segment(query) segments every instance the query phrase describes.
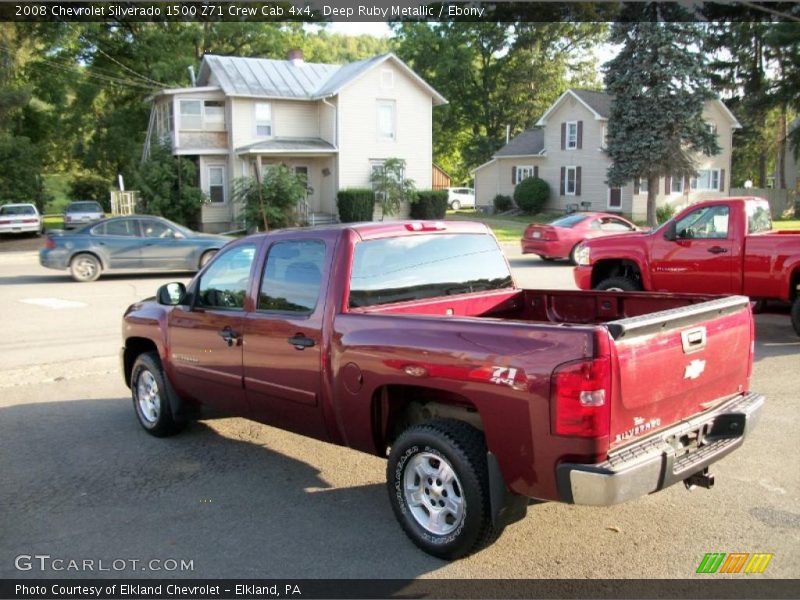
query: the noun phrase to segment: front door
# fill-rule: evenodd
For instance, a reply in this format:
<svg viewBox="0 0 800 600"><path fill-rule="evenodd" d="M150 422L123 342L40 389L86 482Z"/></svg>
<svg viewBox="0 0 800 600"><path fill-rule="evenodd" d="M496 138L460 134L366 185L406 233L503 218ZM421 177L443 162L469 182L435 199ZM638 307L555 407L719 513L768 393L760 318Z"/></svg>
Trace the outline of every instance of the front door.
<svg viewBox="0 0 800 600"><path fill-rule="evenodd" d="M142 268L170 268L174 269L193 268L197 266L193 259L196 251L196 245L193 241L189 240L179 231L163 220L148 218L140 218L142 235L144 239L141 250Z"/></svg>
<svg viewBox="0 0 800 600"><path fill-rule="evenodd" d="M324 241L309 238L274 242L269 249L260 282L255 310L247 314L245 326L244 367L244 384L252 418L273 425L322 439L326 437L320 402L323 377L322 325L327 283L325 275L329 251Z"/></svg>
<svg viewBox="0 0 800 600"><path fill-rule="evenodd" d="M699 208L690 212L676 223L676 240L669 240L660 235L655 236L651 252L652 264L651 269L652 291L661 291L699 293L735 293L734 282L735 258L733 254L733 244L729 231L729 208L725 205L712 205Z"/></svg>
<svg viewBox="0 0 800 600"><path fill-rule="evenodd" d="M179 392L229 414L248 415L243 386L243 336L245 317L245 301L257 244L243 243L224 250L192 285L189 292L194 298L191 307L176 307L170 312L169 321L172 372L171 379Z"/></svg>
<svg viewBox="0 0 800 600"><path fill-rule="evenodd" d="M121 219L111 219L95 226L92 230L92 236L107 258L109 267L115 269L139 268L141 258L141 238L137 219L131 218L123 218Z"/></svg>

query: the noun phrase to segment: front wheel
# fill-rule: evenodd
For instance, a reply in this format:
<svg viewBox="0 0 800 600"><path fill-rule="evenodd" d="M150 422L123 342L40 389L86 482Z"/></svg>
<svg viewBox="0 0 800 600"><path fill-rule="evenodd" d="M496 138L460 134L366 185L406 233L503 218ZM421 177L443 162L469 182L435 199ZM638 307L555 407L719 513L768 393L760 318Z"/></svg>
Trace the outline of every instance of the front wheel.
<svg viewBox="0 0 800 600"><path fill-rule="evenodd" d="M800 295L794 301L791 308L791 319L792 325L797 335L800 336Z"/></svg>
<svg viewBox="0 0 800 600"><path fill-rule="evenodd" d="M174 392L169 385L164 374L158 354L154 352L142 353L136 360L131 373L131 389L134 408L139 424L149 433L157 437L165 437L179 432L184 427L185 423L174 419L170 398Z"/></svg>
<svg viewBox="0 0 800 600"><path fill-rule="evenodd" d="M623 276L617 276L608 278L600 282L594 289L608 291L639 291L642 289L638 282Z"/></svg>
<svg viewBox="0 0 800 600"><path fill-rule="evenodd" d="M456 559L476 551L492 543L502 531L502 527L493 524L491 517L485 440L482 433L470 425L456 420L437 420L410 427L394 442L387 465L387 486L394 514L406 533L415 544L430 555L446 559Z"/></svg>
<svg viewBox="0 0 800 600"><path fill-rule="evenodd" d="M102 266L98 258L91 254L77 254L70 262L70 274L75 281L82 282L94 281L99 278L102 270Z"/></svg>

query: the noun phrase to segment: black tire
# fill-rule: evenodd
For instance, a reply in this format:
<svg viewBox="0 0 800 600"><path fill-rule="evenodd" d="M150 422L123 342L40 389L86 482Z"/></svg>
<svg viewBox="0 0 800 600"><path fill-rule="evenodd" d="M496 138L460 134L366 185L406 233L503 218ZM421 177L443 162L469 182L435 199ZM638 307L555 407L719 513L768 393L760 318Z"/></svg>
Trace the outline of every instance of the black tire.
<svg viewBox="0 0 800 600"><path fill-rule="evenodd" d="M791 308L791 319L792 325L797 335L800 336L800 295L794 301Z"/></svg>
<svg viewBox="0 0 800 600"><path fill-rule="evenodd" d="M456 211L459 210L460 210L461 206L460 201L456 200L454 200L450 205L451 209Z"/></svg>
<svg viewBox="0 0 800 600"><path fill-rule="evenodd" d="M623 276L619 276L615 277L611 277L604 280L593 288L597 290L616 291L641 291L641 286L635 281Z"/></svg>
<svg viewBox="0 0 800 600"><path fill-rule="evenodd" d="M218 250L214 249L215 250L210 250L206 251L201 255L198 268L201 269L215 256Z"/></svg>
<svg viewBox="0 0 800 600"><path fill-rule="evenodd" d="M453 560L477 551L495 541L504 527L492 525L485 440L482 433L467 423L455 420L443 419L412 426L400 435L392 447L387 466L387 487L392 507L398 521L413 543L426 552L440 558ZM415 492L420 501L414 504L412 486L418 486ZM431 477L426 481L419 471L428 472ZM436 478L436 473L444 475L441 480ZM440 523L433 523L438 514ZM429 504L437 509L431 512Z"/></svg>
<svg viewBox="0 0 800 600"><path fill-rule="evenodd" d="M98 280L102 271L102 266L98 258L91 254L85 253L81 253L74 256L70 261L70 272L71 276L75 281L82 282L88 282Z"/></svg>
<svg viewBox="0 0 800 600"><path fill-rule="evenodd" d="M174 418L172 408L173 404L177 405L175 393L164 374L160 359L156 352L148 352L138 356L134 364L131 374L131 391L135 414L140 425L150 434L157 437L166 437L180 432L187 424L183 421L179 421Z"/></svg>

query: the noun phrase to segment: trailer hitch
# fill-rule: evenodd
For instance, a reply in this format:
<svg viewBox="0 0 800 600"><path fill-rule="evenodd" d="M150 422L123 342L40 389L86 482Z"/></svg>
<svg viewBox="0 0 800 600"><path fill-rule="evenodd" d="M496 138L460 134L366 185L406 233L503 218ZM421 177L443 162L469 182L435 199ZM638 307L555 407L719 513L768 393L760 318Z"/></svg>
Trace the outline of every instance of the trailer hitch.
<svg viewBox="0 0 800 600"><path fill-rule="evenodd" d="M709 473L708 466L704 469L696 473L685 479L683 483L688 490L692 490L696 487L701 487L705 489L711 489L714 485L714 475Z"/></svg>

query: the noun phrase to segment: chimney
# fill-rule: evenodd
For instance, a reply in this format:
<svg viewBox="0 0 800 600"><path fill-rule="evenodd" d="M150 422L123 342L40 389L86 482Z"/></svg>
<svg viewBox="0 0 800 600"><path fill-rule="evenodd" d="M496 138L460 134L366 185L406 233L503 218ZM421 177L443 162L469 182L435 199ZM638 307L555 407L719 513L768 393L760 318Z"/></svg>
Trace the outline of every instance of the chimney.
<svg viewBox="0 0 800 600"><path fill-rule="evenodd" d="M288 52L287 59L295 66L301 66L304 62L303 51L300 49L293 49Z"/></svg>

